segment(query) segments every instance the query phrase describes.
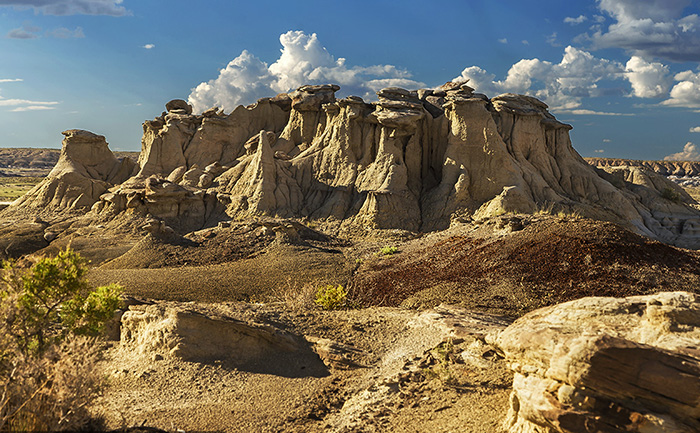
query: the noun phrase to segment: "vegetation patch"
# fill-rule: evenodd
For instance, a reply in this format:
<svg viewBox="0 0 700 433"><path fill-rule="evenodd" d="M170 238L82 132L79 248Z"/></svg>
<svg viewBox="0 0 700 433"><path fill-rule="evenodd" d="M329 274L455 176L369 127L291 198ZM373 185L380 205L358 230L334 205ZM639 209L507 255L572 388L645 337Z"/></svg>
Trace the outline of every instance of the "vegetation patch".
<svg viewBox="0 0 700 433"><path fill-rule="evenodd" d="M40 182L44 178L38 177L0 177L0 201L6 201L11 202L22 196Z"/></svg>
<svg viewBox="0 0 700 433"><path fill-rule="evenodd" d="M398 247L394 246L383 246L377 254L379 256L390 256L399 252L399 251Z"/></svg>
<svg viewBox="0 0 700 433"><path fill-rule="evenodd" d="M325 310L335 310L343 308L347 306L347 292L342 285L335 286L333 285L328 285L318 288L314 302L314 303Z"/></svg>
<svg viewBox="0 0 700 433"><path fill-rule="evenodd" d="M10 263L3 263L0 291L0 431L45 431L91 429L97 428L86 407L96 396L103 384L103 379L94 368L102 353L99 338L107 321L112 319L120 303L121 288L115 284L91 290L85 278L88 262L78 254L67 248L55 258L44 258L25 272Z"/></svg>

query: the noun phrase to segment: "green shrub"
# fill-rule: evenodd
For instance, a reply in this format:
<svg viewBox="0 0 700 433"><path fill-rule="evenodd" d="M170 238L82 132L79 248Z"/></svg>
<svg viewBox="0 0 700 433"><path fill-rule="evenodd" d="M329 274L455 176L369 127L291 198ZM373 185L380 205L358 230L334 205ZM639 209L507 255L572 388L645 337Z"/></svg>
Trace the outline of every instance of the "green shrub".
<svg viewBox="0 0 700 433"><path fill-rule="evenodd" d="M347 292L342 285L335 286L333 285L326 285L328 286L320 287L317 291L314 303L325 310L335 310L347 306Z"/></svg>
<svg viewBox="0 0 700 433"><path fill-rule="evenodd" d="M681 195L676 191L671 188L667 187L660 193L663 198L673 202L677 203L681 201Z"/></svg>
<svg viewBox="0 0 700 433"><path fill-rule="evenodd" d="M91 290L85 278L88 262L73 250L67 249L54 258L42 259L25 272L10 263L2 263L0 286L0 431L15 430L74 430L89 427L87 423L91 421L87 406L95 397L104 380L94 368L100 356L101 348L97 338L120 304L121 288L115 284Z"/></svg>
<svg viewBox="0 0 700 433"><path fill-rule="evenodd" d="M398 252L399 250L397 247L393 246L385 246L380 249L378 255L383 256L392 255Z"/></svg>

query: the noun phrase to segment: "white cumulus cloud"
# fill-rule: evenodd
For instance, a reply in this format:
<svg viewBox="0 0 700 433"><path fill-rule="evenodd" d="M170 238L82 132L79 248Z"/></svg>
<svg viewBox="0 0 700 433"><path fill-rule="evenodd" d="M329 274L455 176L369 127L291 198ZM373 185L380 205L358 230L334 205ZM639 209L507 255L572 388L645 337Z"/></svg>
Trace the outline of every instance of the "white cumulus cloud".
<svg viewBox="0 0 700 433"><path fill-rule="evenodd" d="M598 29L588 36L598 48L622 48L647 58L654 57L683 62L700 60L700 17L696 14L684 15L685 9L691 4L691 0L598 0L598 6L601 11L616 20L606 30Z"/></svg>
<svg viewBox="0 0 700 433"><path fill-rule="evenodd" d="M582 98L602 95L606 91L598 87L598 83L603 80L615 80L623 77L624 69L620 63L596 57L585 51L569 46L565 48L561 62L555 63L538 59L522 59L510 67L505 80L496 81L494 75L476 66L465 68L456 80L469 80L469 84L477 90L492 96L507 92L527 94L543 100L554 109L563 110L574 110L581 106ZM590 111L584 114L594 114Z"/></svg>
<svg viewBox="0 0 700 433"><path fill-rule="evenodd" d="M424 87L425 84L410 79L411 73L391 65L377 65L366 67L348 66L344 58L336 58L323 47L315 33L309 35L302 31L290 31L279 36L282 48L280 57L270 65L245 50L224 68L220 70L217 78L201 83L194 88L189 96L189 101L198 113L215 105L227 111L233 110L237 105L251 103L260 98L291 90L306 84L322 84L331 83L340 85L342 94L353 94L368 98L374 97L374 92L384 87L394 86L414 88Z"/></svg>
<svg viewBox="0 0 700 433"><path fill-rule="evenodd" d="M36 12L46 15L74 15L78 14L93 15L126 16L130 14L129 10L122 6L123 0L0 0L0 7L13 7L17 9L24 9L31 8Z"/></svg>
<svg viewBox="0 0 700 433"><path fill-rule="evenodd" d="M625 75L632 87L633 95L642 98L656 98L665 96L669 91L672 81L668 67L660 63L654 62L651 63L638 56L632 56L625 66Z"/></svg>
<svg viewBox="0 0 700 433"><path fill-rule="evenodd" d="M689 131L689 132L694 133L700 133L700 126L695 126L697 127L691 127Z"/></svg>
<svg viewBox="0 0 700 433"><path fill-rule="evenodd" d="M684 71L675 75L674 78L678 83L673 86L670 93L670 98L661 103L665 105L681 107L694 108L700 107L700 72L696 73L691 71Z"/></svg>
<svg viewBox="0 0 700 433"><path fill-rule="evenodd" d="M673 161L691 161L700 160L700 150L695 144L691 142L687 142L684 146L683 151L673 154L664 157L664 160Z"/></svg>
<svg viewBox="0 0 700 433"><path fill-rule="evenodd" d="M151 43L147 44L146 44L141 47L145 49L147 50L150 50L154 48L155 48L155 44L149 44Z"/></svg>

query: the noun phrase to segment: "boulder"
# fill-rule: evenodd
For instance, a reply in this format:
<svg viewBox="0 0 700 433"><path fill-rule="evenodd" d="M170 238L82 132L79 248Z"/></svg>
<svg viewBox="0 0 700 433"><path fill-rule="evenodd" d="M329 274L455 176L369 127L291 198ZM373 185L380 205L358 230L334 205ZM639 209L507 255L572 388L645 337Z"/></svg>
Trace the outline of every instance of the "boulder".
<svg viewBox="0 0 700 433"><path fill-rule="evenodd" d="M175 358L187 361L210 363L223 363L226 367L256 372L289 376L312 375L327 375L326 367L307 341L300 337L269 325L200 308L174 303L160 303L151 305L132 305L121 317L121 329L120 344L123 350L152 359L157 356L162 359Z"/></svg>
<svg viewBox="0 0 700 433"><path fill-rule="evenodd" d="M191 114L193 109L191 105L189 105L186 101L179 99L175 99L168 102L165 107L167 112L171 112L177 110L182 110L184 114Z"/></svg>
<svg viewBox="0 0 700 433"><path fill-rule="evenodd" d="M618 298L586 298L534 311L520 318L498 335L494 343L505 355L515 373L510 408L504 427L511 433L648 432L700 432L700 349L700 295L682 292L664 292L653 295Z"/></svg>

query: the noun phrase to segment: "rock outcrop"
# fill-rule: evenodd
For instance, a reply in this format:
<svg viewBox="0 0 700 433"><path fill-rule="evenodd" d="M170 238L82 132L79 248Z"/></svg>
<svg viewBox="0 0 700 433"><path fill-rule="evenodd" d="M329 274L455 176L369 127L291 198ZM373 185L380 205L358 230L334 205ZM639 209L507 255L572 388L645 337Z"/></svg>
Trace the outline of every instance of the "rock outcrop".
<svg viewBox="0 0 700 433"><path fill-rule="evenodd" d="M64 138L61 153L57 163L46 178L12 205L9 210L30 208L41 214L53 211L69 210L73 211L88 210L112 185L122 183L131 176L136 165L128 158L118 160L110 150L104 136L81 130L73 130L63 131Z"/></svg>
<svg viewBox="0 0 700 433"><path fill-rule="evenodd" d="M700 296L682 292L666 292L654 295L623 298L587 298L537 310L520 318L498 336L495 343L504 353L515 373L509 414L505 423L510 433L633 432L700 432L700 352L697 346L700 339Z"/></svg>
<svg viewBox="0 0 700 433"><path fill-rule="evenodd" d="M321 375L327 374L322 362L304 339L271 326L221 315L200 312L193 306L188 308L179 303L148 305L132 305L121 317L120 341L123 348L137 355L156 356L162 358L176 358L187 361L206 362L223 362L228 366L257 372L287 375L300 375L299 369L310 369Z"/></svg>
<svg viewBox="0 0 700 433"><path fill-rule="evenodd" d="M413 91L397 88L379 90L377 103L366 103L359 97L335 98L336 85L307 85L291 93L263 99L248 107L240 106L227 115L215 108L196 115L183 100L170 101L161 117L145 122L142 148L135 176L118 186L102 171L90 178L83 175L75 181L90 191L80 196L52 194L56 207L84 207L93 204L93 213L107 215L129 212L159 218L177 231L185 232L216 224L223 219L265 216L314 219L333 231L401 228L413 231L443 230L464 217L482 218L508 212L529 212L553 207L595 218L615 221L650 237L683 246L700 246L700 236L693 227L700 226L700 213L681 200L671 210L665 201L659 210L653 201L644 201L639 194L606 181L575 152L568 137L571 127L556 120L541 101L522 95L506 94L490 99L462 83L448 83L438 88ZM45 202L28 196L24 203Z"/></svg>

